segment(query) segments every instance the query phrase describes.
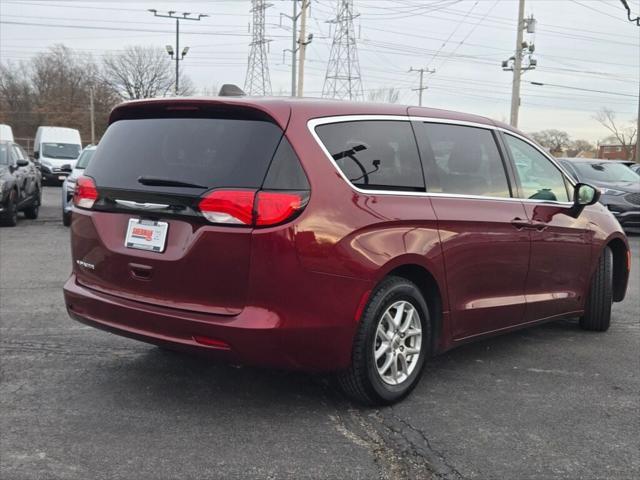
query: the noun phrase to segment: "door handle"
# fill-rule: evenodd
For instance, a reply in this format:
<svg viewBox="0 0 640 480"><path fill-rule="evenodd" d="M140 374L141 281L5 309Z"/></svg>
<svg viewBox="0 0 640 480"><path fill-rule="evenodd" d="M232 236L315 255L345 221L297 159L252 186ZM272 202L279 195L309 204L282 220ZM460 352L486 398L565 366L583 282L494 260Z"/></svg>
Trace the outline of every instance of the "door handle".
<svg viewBox="0 0 640 480"><path fill-rule="evenodd" d="M513 219L512 219L510 223L518 230L522 230L522 229L530 227L531 223L529 220L522 219L518 217L517 217Z"/></svg>
<svg viewBox="0 0 640 480"><path fill-rule="evenodd" d="M531 228L541 232L545 230L548 226L548 224L541 222L533 221L535 222L531 222Z"/></svg>
<svg viewBox="0 0 640 480"><path fill-rule="evenodd" d="M541 222L525 220L517 217L511 220L511 224L518 230L526 229L529 230L544 231L548 226L548 224Z"/></svg>

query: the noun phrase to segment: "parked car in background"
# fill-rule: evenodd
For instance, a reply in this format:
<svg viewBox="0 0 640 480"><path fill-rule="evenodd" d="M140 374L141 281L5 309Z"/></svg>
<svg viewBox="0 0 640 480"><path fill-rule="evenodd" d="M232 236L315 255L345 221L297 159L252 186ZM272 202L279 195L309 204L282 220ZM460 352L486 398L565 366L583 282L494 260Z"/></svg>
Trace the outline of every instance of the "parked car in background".
<svg viewBox="0 0 640 480"><path fill-rule="evenodd" d="M633 164L629 165L629 168L636 173L640 175L640 163L636 163L634 162Z"/></svg>
<svg viewBox="0 0 640 480"><path fill-rule="evenodd" d="M18 212L22 210L28 219L37 219L41 200L41 175L34 163L30 161L26 153L20 145L9 141L0 141L0 223L9 226L16 226L18 218Z"/></svg>
<svg viewBox="0 0 640 480"><path fill-rule="evenodd" d="M601 192L600 202L610 210L626 231L640 233L640 176L626 165L627 163L609 160L564 158L559 160L577 181L589 183L599 188Z"/></svg>
<svg viewBox="0 0 640 480"><path fill-rule="evenodd" d="M75 188L76 180L82 173L87 166L96 149L96 146L90 145L83 150L70 174L65 179L62 186L61 192L62 200L62 221L65 226L69 226L71 221L72 200Z"/></svg>
<svg viewBox="0 0 640 480"><path fill-rule="evenodd" d="M14 142L15 140L13 134L12 128L8 125L4 124L0 124L0 141L7 141Z"/></svg>
<svg viewBox="0 0 640 480"><path fill-rule="evenodd" d="M515 129L483 117L426 108L317 100L221 97L213 99L174 98L128 102L112 110L108 128L86 170L76 181L71 234L72 274L63 288L67 309L74 319L104 330L179 350L207 353L227 360L263 366L335 372L346 393L366 404L388 404L400 400L416 385L430 356L473 340L563 317L579 317L582 329L604 332L610 326L612 302L624 299L629 273L629 245L619 223L598 201L598 189L575 181L546 152Z"/></svg>
<svg viewBox="0 0 640 480"><path fill-rule="evenodd" d="M64 127L40 126L37 130L34 142L34 158L38 160L44 181L61 184L71 172L80 154L82 146L80 134L78 130Z"/></svg>

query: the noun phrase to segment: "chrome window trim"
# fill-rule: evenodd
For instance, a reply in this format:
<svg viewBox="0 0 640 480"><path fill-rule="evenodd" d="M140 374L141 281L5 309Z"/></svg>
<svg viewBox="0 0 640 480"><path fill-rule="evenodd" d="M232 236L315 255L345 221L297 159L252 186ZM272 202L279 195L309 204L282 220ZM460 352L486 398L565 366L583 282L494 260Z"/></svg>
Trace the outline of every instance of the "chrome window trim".
<svg viewBox="0 0 640 480"><path fill-rule="evenodd" d="M570 206L574 203L547 200L527 199L512 197L496 197L446 193L405 191L395 190L385 190L363 189L356 186L349 180L339 167L315 130L317 126L328 124L356 121L368 121L372 120L387 121L394 121L439 123L480 128L496 131L500 131L520 139L533 147L552 163L569 182L573 187L576 183L553 158L525 137L512 131L495 125L459 120L417 116L397 115L384 115L366 114L364 115L344 115L315 118L307 121L307 128L317 144L342 178L352 189L361 194L376 195L392 195L426 197L443 197L485 200L517 201L529 203L538 203Z"/></svg>

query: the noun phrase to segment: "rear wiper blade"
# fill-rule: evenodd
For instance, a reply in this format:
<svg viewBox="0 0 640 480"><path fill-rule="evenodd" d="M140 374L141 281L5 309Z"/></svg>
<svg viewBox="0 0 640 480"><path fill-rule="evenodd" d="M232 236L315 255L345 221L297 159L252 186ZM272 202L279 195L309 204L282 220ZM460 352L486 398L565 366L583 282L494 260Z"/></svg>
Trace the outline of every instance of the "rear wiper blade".
<svg viewBox="0 0 640 480"><path fill-rule="evenodd" d="M170 186L181 187L198 188L207 189L208 187L204 185L187 182L165 178L144 176L140 176L137 180L141 184L149 186Z"/></svg>

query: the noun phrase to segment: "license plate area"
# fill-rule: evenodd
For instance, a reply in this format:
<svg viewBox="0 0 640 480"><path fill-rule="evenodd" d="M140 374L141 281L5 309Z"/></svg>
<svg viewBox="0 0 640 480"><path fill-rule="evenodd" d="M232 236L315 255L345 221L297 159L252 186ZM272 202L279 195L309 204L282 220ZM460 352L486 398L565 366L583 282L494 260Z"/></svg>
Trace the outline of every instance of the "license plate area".
<svg viewBox="0 0 640 480"><path fill-rule="evenodd" d="M125 247L130 248L144 250L161 253L165 250L168 227L168 223L144 219L130 218L128 223L125 241Z"/></svg>

